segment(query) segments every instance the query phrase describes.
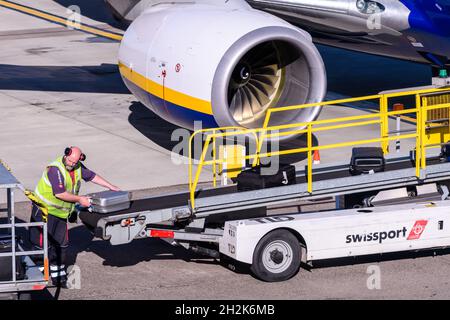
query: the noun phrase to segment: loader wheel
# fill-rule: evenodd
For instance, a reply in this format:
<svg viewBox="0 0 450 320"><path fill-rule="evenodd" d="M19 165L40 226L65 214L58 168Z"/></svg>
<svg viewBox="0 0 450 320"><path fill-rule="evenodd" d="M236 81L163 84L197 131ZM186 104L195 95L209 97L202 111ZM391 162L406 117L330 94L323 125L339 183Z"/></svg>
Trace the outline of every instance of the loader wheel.
<svg viewBox="0 0 450 320"><path fill-rule="evenodd" d="M301 261L301 246L297 238L290 232L286 230L274 230L261 239L256 247L253 257L253 261L251 269L255 276L264 281L271 282L283 281L289 279L297 273L300 267Z"/></svg>

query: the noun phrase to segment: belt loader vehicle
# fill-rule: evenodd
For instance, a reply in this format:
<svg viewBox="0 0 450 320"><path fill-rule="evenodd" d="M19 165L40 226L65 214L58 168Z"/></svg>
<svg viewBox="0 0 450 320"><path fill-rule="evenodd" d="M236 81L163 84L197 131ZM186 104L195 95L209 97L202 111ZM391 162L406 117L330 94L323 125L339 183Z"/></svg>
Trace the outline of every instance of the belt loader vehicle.
<svg viewBox="0 0 450 320"><path fill-rule="evenodd" d="M373 99L380 99L380 111L369 115L319 121L280 128L269 127L267 118L263 129L245 129L228 128L205 130L193 134L208 133L198 165L195 177L190 173L190 192L164 195L133 201L127 210L106 214L84 211L80 211L80 219L98 237L117 245L128 243L136 239L155 237L216 258L225 256L250 265L254 275L265 281L280 281L288 279L297 273L302 261L308 263L316 260L403 251L442 248L450 246L450 201L449 197L450 175L450 162L426 154L427 149L439 147L450 140L449 124L450 92L443 89L422 89L414 91L386 93L374 96L320 103L326 105ZM307 165L304 171L297 171L297 184L288 184L271 188L239 192L235 185L197 190L199 173L204 165L212 164L215 175L217 166L227 160L216 160L215 139L239 135L254 136L259 140L281 134L279 129L289 130L286 134L298 133L307 135L307 146L293 150L262 153L260 148L253 154L246 156L246 160L303 152L307 154ZM312 152L317 150L380 143L382 153L388 154L389 142L402 139L414 139L413 157L387 157L382 171L359 175L350 172L348 164L312 167ZM320 131L379 124L381 137L375 139L350 141L333 145L313 146L312 135ZM305 213L271 214L272 207L301 200L312 201L334 196L337 204L334 210ZM417 122L415 129L389 131L389 118L403 115L413 113ZM416 107L404 110L388 111L388 99L402 97L409 95L416 96ZM296 107L272 109L272 113ZM211 150L212 146L212 160L206 159ZM439 95L439 99L433 99L434 95ZM436 113L439 109L447 112Z"/></svg>
<svg viewBox="0 0 450 320"><path fill-rule="evenodd" d="M256 276L267 281L281 281L292 277L299 269L301 262L310 262L316 260L400 251L442 247L450 246L450 202L447 198L450 181L450 163L428 165L429 176L419 183L413 176L413 167L364 176L349 176L348 171L342 170L343 177L332 179L334 186L327 180L318 181L323 189L317 189L317 196L310 196L304 183L261 190L236 193L232 187L203 190L204 196L197 198L198 212L193 219L188 205L182 205L188 201L188 194L179 193L133 201L128 211L108 215L82 211L79 218L94 231L95 235L116 245L128 243L136 239L155 237L216 258L221 254L250 265ZM326 197L346 195L356 191L360 194L375 194L371 198L375 206L305 213L270 215L269 206L301 199L313 200ZM392 165L399 163L392 160Z"/></svg>

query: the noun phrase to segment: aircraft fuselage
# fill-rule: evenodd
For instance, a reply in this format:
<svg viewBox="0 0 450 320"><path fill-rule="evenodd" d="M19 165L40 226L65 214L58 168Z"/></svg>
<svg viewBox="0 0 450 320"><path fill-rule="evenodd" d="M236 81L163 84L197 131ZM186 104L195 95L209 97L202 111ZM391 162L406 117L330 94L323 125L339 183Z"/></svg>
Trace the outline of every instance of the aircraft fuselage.
<svg viewBox="0 0 450 320"><path fill-rule="evenodd" d="M316 43L352 50L430 64L436 68L450 65L450 0L291 0L246 0L248 4L254 8L273 14L309 32ZM165 1L159 0L106 0L116 15L126 21L131 22L148 7ZM187 1L173 0L170 3ZM206 2L208 0L196 0Z"/></svg>
<svg viewBox="0 0 450 320"><path fill-rule="evenodd" d="M436 67L441 67L450 64L450 0L379 0L375 1L339 0L246 0L253 7L274 14L310 32L315 42L342 48L425 63L431 63ZM357 3L374 4L371 11L358 8Z"/></svg>

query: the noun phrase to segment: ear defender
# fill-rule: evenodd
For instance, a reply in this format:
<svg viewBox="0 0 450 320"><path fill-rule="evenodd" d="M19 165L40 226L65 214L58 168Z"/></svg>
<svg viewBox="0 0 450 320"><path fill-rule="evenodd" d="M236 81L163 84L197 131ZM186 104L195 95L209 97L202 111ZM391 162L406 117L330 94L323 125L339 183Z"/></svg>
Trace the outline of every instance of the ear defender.
<svg viewBox="0 0 450 320"><path fill-rule="evenodd" d="M72 147L66 147L64 151L65 156L70 156L72 153ZM86 155L83 153L81 153L80 157L80 161L84 161L86 159Z"/></svg>
<svg viewBox="0 0 450 320"><path fill-rule="evenodd" d="M70 156L72 152L72 151L71 147L66 147L64 153L66 156Z"/></svg>

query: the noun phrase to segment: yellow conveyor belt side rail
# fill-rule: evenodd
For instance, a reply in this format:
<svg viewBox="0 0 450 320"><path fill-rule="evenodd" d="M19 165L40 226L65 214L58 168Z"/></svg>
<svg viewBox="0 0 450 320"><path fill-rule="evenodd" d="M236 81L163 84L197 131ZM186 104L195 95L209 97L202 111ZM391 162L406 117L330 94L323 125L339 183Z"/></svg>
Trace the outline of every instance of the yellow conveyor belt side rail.
<svg viewBox="0 0 450 320"><path fill-rule="evenodd" d="M307 176L308 192L312 194L313 190L312 168L314 151L327 150L345 147L366 145L379 143L384 153L389 154L389 142L394 140L415 139L415 146L416 154L415 161L416 175L419 179L421 170L426 168L426 149L439 146L443 143L450 140L450 88L441 88L437 89L425 89L390 93L343 99L283 107L272 108L267 111L263 126L255 129L247 129L240 127L223 127L198 130L191 135L189 143L189 181L191 209L195 212L195 196L202 170L206 166L212 166L214 188L217 183L217 173L216 166L225 163L226 159L218 157L217 144L247 138L254 142L256 147L253 152L249 148L244 160L251 160L253 166L260 164L261 158L269 158L302 153L307 153ZM338 107L344 104L370 102L378 102L378 110L368 114L319 120L308 122L270 126L271 118L276 114L303 109L318 107ZM346 141L344 136L341 142L323 145L313 145L313 133L356 127L379 125L379 136L371 139L355 140ZM306 146L296 148L266 152L262 152L263 145L271 140L285 136L306 134ZM407 130L403 132L389 131L389 120L393 117L400 117L416 124L415 130ZM408 98L415 101L415 106L395 111L388 111L392 101L399 98ZM193 141L203 136L204 141L199 159L194 163L193 156ZM196 169L194 175L194 164Z"/></svg>

